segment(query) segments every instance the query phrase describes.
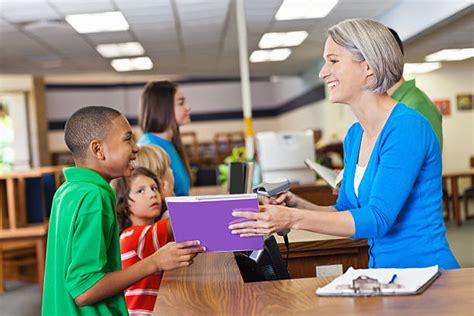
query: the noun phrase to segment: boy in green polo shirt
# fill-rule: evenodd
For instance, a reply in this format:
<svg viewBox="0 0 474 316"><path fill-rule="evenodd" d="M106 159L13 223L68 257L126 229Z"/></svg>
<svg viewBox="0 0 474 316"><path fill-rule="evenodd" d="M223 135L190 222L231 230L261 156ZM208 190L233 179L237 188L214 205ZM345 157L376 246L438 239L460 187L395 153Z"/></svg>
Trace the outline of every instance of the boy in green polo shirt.
<svg viewBox="0 0 474 316"><path fill-rule="evenodd" d="M113 178L131 175L138 148L132 138L132 131L127 119L116 110L105 107L85 107L74 113L66 123L65 132L65 141L73 155L76 167L64 169L66 181L58 190L54 197L49 227L42 311L43 315L128 315L122 290L151 274L189 265L196 254L204 251L204 247L186 248L198 245L198 240L180 243L169 243L150 256L125 270L121 270L121 263L118 228L115 210L115 195L108 183Z"/></svg>
<svg viewBox="0 0 474 316"><path fill-rule="evenodd" d="M416 88L415 79L407 81L402 77L398 82L387 91L391 98L396 100L420 112L430 123L438 139L441 149L443 148L442 118L442 116L439 110L426 94L417 87ZM404 49L403 44L397 32L389 27L389 30L392 34L397 42L403 55L404 53Z"/></svg>

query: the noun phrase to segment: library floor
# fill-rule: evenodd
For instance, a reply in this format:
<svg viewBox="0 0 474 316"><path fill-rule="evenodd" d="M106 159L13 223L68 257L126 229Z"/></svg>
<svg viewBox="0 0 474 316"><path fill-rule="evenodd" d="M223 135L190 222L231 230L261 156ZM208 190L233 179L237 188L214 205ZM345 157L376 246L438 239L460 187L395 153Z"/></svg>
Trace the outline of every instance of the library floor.
<svg viewBox="0 0 474 316"><path fill-rule="evenodd" d="M0 295L1 315L16 316L32 316L41 314L41 305L40 301L39 288L37 284L26 283L14 281L6 281L7 292ZM452 220L446 224L447 230L447 237L452 250L458 261L463 268L470 267L474 267L474 219L463 223L462 227L456 227Z"/></svg>

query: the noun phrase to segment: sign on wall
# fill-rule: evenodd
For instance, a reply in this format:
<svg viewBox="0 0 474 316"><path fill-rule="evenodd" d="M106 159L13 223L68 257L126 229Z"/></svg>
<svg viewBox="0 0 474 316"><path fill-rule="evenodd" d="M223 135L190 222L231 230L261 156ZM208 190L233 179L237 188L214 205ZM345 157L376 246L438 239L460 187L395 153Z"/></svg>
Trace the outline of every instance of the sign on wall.
<svg viewBox="0 0 474 316"><path fill-rule="evenodd" d="M463 110L472 110L474 107L473 98L472 94L463 94L461 95L457 95L457 109L462 111Z"/></svg>
<svg viewBox="0 0 474 316"><path fill-rule="evenodd" d="M441 99L437 99L433 100L433 102L439 110L442 115L445 116L450 116L451 114L451 106L450 101L448 98L445 98Z"/></svg>

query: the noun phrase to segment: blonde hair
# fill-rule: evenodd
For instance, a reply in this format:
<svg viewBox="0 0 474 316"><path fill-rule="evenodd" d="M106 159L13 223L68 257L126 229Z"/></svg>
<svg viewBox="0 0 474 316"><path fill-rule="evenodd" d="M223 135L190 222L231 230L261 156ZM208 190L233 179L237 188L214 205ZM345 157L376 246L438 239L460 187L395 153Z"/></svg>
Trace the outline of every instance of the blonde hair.
<svg viewBox="0 0 474 316"><path fill-rule="evenodd" d="M355 61L365 61L370 65L374 72L374 79L366 87L367 90L377 93L384 93L391 87L401 79L403 72L403 55L399 46L394 37L386 26L378 22L368 19L349 19L339 23L328 30L329 35L335 43L349 50L353 55Z"/></svg>
<svg viewBox="0 0 474 316"><path fill-rule="evenodd" d="M140 149L137 155L137 162L138 166L142 166L150 170L155 173L160 180L164 179L166 171L170 166L170 159L168 155L161 147L153 145L148 144L139 146Z"/></svg>

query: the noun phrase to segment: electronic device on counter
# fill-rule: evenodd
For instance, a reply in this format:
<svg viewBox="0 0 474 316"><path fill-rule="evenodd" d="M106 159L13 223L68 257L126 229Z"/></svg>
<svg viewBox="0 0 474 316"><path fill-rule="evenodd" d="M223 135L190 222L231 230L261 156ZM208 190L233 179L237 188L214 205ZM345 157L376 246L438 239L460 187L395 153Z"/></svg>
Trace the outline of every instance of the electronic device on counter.
<svg viewBox="0 0 474 316"><path fill-rule="evenodd" d="M252 189L254 193L263 196L271 198L275 198L280 194L288 192L290 188L290 181L285 178L279 178L272 180L265 182L265 181L256 186ZM285 229L276 233L281 236L286 237L285 244L287 244L287 235L290 231L290 229Z"/></svg>
<svg viewBox="0 0 474 316"><path fill-rule="evenodd" d="M265 181L256 186L252 189L254 193L267 197L271 198L272 197L276 197L281 194L289 191L290 187L290 182L288 179L284 178L278 178L273 180L272 180L265 182Z"/></svg>

